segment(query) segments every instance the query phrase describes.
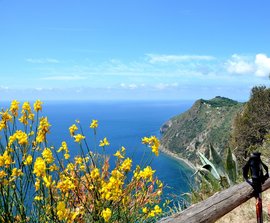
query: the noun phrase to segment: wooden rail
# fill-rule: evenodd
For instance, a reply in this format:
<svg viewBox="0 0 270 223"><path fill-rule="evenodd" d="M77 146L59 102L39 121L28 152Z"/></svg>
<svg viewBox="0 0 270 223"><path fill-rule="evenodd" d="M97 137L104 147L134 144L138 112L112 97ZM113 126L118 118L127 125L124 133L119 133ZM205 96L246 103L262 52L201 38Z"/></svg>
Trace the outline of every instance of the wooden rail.
<svg viewBox="0 0 270 223"><path fill-rule="evenodd" d="M254 196L254 192L251 186L248 183L244 182L243 183L230 187L230 188L218 193L199 203L193 205L181 212L165 218L161 219L158 223L210 223L214 222L235 208L248 200ZM263 184L263 191L267 190L270 186L270 178Z"/></svg>

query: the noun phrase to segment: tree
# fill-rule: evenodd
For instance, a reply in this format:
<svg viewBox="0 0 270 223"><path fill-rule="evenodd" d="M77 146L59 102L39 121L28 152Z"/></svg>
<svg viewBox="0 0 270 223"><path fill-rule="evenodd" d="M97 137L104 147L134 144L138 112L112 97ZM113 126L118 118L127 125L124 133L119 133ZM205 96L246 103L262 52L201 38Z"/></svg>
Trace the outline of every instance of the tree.
<svg viewBox="0 0 270 223"><path fill-rule="evenodd" d="M250 99L244 106L243 110L237 115L234 121L234 126L232 136L232 145L235 149L235 153L240 163L242 164L245 158L249 155L250 149L263 144L266 134L269 133L270 127L270 89L263 86L256 86L251 90L251 94Z"/></svg>

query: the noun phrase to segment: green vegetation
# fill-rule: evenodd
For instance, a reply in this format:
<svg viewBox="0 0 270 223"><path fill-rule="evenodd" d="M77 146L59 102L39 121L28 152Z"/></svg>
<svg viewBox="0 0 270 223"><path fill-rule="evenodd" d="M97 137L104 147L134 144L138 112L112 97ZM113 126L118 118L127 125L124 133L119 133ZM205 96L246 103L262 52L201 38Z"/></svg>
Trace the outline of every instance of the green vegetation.
<svg viewBox="0 0 270 223"><path fill-rule="evenodd" d="M210 100L205 100L201 99L195 102L191 109L190 109L184 113L173 118L163 125L162 130L163 135L161 141L163 148L172 152L194 163L198 163L199 159L196 153L199 151L208 153L208 147L211 143L223 156L226 152L223 150L229 147L232 128L233 124L233 120L237 113L242 110L243 104L230 99L218 96Z"/></svg>
<svg viewBox="0 0 270 223"><path fill-rule="evenodd" d="M222 97L217 97L211 100L206 100L200 99L186 112L173 118L162 126L163 137L161 143L164 148L188 160L194 164L202 163L200 167L196 166L195 182L192 186L189 196L191 203L197 203L207 198L217 192L225 189L240 181L241 175L237 168L237 163L241 166L246 162L246 158L249 157L250 153L256 150L262 153L262 158L265 163L270 164L270 89L263 86L257 86L252 89L249 102L241 103Z"/></svg>
<svg viewBox="0 0 270 223"><path fill-rule="evenodd" d="M232 144L233 148L236 148L235 152L239 161L241 164L244 162L244 158L248 156L254 149L259 150L264 154L268 152L269 144L266 139L269 133L270 127L270 89L263 86L254 87L251 92L250 100L245 104L242 112L238 113L235 119L232 137Z"/></svg>
<svg viewBox="0 0 270 223"><path fill-rule="evenodd" d="M199 155L202 165L198 167L195 175L195 178L197 182L198 188L193 187L191 193L189 194L191 199L191 203L196 203L205 199L217 192L233 185L237 182L238 175L236 158L229 147L227 151L226 159L224 160L220 154L216 150L211 144L209 149L210 155L209 159L200 152Z"/></svg>
<svg viewBox="0 0 270 223"><path fill-rule="evenodd" d="M228 106L228 107L237 105L238 103L238 102L231 99L219 96L216 97L210 100L205 100L201 99L201 101L214 107L221 107Z"/></svg>

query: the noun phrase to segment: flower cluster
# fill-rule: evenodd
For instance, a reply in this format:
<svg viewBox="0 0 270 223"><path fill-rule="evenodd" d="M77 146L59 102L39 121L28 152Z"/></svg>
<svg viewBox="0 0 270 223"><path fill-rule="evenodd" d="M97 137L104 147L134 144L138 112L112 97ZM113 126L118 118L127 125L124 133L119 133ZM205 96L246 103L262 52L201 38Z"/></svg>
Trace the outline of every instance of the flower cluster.
<svg viewBox="0 0 270 223"><path fill-rule="evenodd" d="M70 126L69 131L71 136L78 147L78 155L71 158L69 147L66 141L62 141L59 150L48 146L47 136L50 132L51 126L47 117L39 117L42 110L42 102L38 100L33 104L33 111L29 102L24 102L21 108L18 101L14 100L8 110L0 111L0 133L7 141L0 140L0 191L1 195L0 200L0 222L7 222L114 222L151 222L163 212L159 205L164 184L155 177L155 171L149 165L141 166L134 166L132 157L127 156L126 149L122 147L114 153L115 166L111 166L110 157L105 153L110 144L107 138L100 139L99 143L94 150L89 148L87 142L88 134L84 134L79 122ZM143 138L142 142L150 147L153 153L158 154L159 141L155 136ZM95 134L98 127L98 121L94 119L89 126Z"/></svg>
<svg viewBox="0 0 270 223"><path fill-rule="evenodd" d="M149 137L145 137L142 139L142 143L147 145L151 148L153 153L157 156L159 155L159 149L160 143L156 136L153 136Z"/></svg>

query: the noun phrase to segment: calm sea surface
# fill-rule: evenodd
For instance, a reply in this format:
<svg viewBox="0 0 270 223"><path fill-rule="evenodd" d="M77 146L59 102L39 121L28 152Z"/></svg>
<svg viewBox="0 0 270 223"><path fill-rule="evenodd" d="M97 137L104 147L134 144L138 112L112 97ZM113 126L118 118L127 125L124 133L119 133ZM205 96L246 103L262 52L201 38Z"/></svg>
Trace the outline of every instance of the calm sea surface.
<svg viewBox="0 0 270 223"><path fill-rule="evenodd" d="M68 128L75 123L75 119L80 120L84 132L89 142L91 148L95 147L93 134L93 130L88 128L92 119L97 119L99 123L97 131L97 143L106 136L110 142L111 146L105 149L107 153L112 154L123 145L127 150L127 155L133 157L133 166L140 163L141 159L145 152L149 152L150 149L141 144L141 138L145 136L155 135L160 137L159 129L161 125L171 117L183 112L192 106L192 102L177 102L173 101L159 102L155 101L148 102L144 101L128 102L77 102L79 101L57 102L50 101L45 103L44 101L42 115L47 116L52 126L48 140L50 145L54 145L56 148L60 146L62 141L67 141L72 157L79 153L78 145L74 143L69 134ZM152 167L156 170L156 175L169 187L164 191L165 197L171 194L180 195L185 192L189 191L189 177L191 173L184 165L162 153L157 157L155 157L152 163ZM6 108L7 103L0 103L0 107Z"/></svg>

